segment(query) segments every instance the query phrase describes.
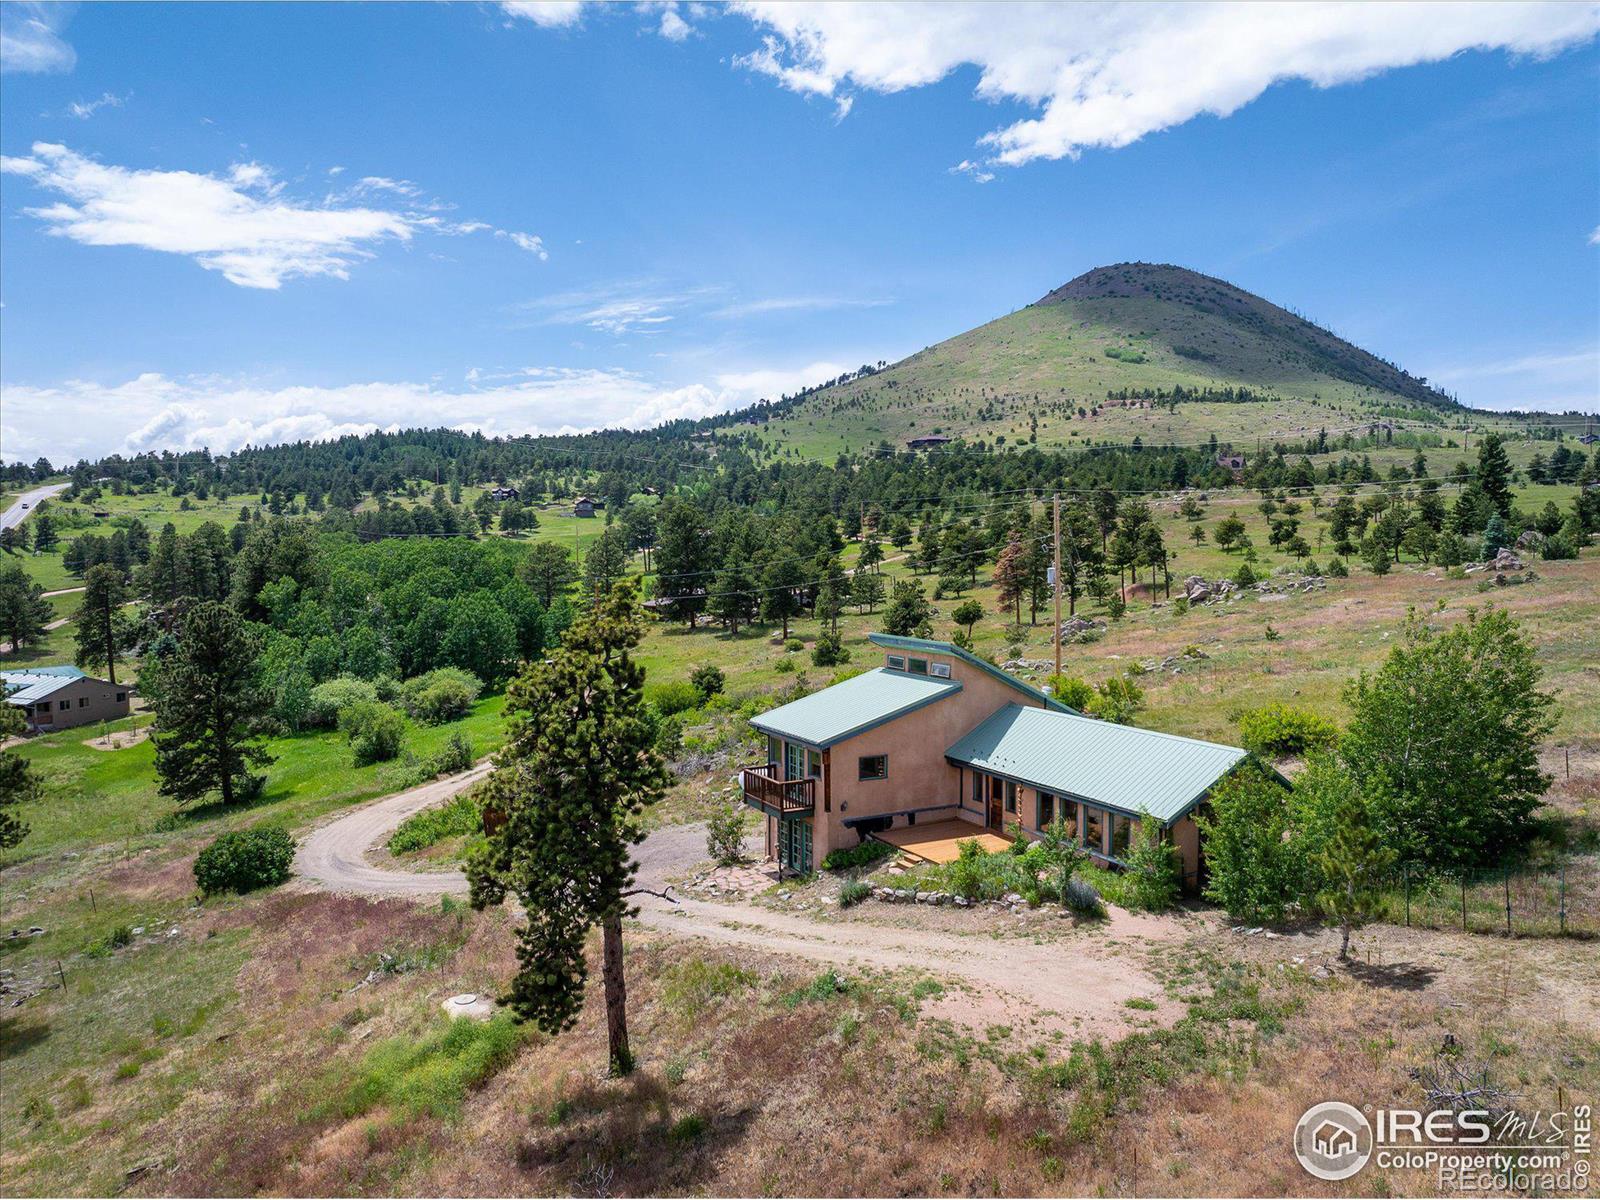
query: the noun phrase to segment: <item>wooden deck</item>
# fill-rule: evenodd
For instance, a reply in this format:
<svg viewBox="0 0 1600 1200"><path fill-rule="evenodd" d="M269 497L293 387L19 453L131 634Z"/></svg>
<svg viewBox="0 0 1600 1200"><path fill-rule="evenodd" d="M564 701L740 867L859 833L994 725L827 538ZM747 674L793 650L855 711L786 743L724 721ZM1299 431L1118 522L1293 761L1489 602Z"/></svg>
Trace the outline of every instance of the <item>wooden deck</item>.
<svg viewBox="0 0 1600 1200"><path fill-rule="evenodd" d="M964 841L977 841L984 851L995 852L1007 849L1012 841L1008 838L994 833L977 824L957 819L949 819L884 831L873 836L892 845L913 858L940 864L952 862L959 856L959 844Z"/></svg>

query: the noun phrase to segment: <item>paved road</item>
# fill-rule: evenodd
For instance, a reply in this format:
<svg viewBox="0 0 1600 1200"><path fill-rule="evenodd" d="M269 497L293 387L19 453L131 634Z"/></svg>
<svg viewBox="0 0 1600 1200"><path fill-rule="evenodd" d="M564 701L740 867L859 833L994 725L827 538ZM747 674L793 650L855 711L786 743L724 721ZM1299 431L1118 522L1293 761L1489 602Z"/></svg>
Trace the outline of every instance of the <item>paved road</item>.
<svg viewBox="0 0 1600 1200"><path fill-rule="evenodd" d="M730 905L680 897L675 902L640 895L639 921L651 928L728 945L786 954L837 967L906 968L936 973L965 986L947 993L932 1010L979 1029L998 1024L1028 1025L1036 1021L1070 1032L1114 1036L1127 1028L1127 1000L1138 996L1156 1002L1162 1016L1171 1007L1160 987L1125 949L1129 944L1184 936L1172 919L1135 916L1114 909L1111 921L1099 930L1061 942L852 920L821 921L752 904ZM300 845L294 868L302 882L331 891L389 897L430 897L467 891L461 871L424 872L381 869L368 862L365 854L409 815L444 801L489 772L485 763L467 772L368 804L313 831ZM653 831L638 848L638 885L658 890L705 858L705 826L680 824ZM995 925L1016 920L1000 912L984 913ZM912 922L921 914L903 914Z"/></svg>
<svg viewBox="0 0 1600 1200"><path fill-rule="evenodd" d="M20 524L36 509L39 502L63 491L67 488L68 484L54 484L43 486L21 493L17 499L0 514L0 529L12 528Z"/></svg>

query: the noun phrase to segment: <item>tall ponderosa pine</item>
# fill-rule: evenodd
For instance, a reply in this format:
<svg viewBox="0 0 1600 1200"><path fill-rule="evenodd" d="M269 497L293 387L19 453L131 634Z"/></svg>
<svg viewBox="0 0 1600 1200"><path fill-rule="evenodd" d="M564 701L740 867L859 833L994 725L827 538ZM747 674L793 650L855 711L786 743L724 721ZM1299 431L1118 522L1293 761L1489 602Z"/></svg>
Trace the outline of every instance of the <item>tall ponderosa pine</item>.
<svg viewBox="0 0 1600 1200"><path fill-rule="evenodd" d="M635 890L631 848L642 839L641 813L663 795L668 780L641 699L645 672L629 654L643 638L634 584L626 579L569 630L550 660L529 665L508 689L509 737L485 790L487 841L469 860L467 870L474 907L500 904L509 894L521 902L527 921L518 931L518 973L512 978L508 1001L518 1016L551 1033L571 1028L579 1015L588 971L583 948L590 928L601 925L611 1070L625 1075L634 1065L628 1041L621 923Z"/></svg>
<svg viewBox="0 0 1600 1200"><path fill-rule="evenodd" d="M1480 490L1486 495L1502 517L1509 517L1512 499L1510 462L1500 437L1495 434L1488 434L1480 444L1475 481Z"/></svg>
<svg viewBox="0 0 1600 1200"><path fill-rule="evenodd" d="M578 570L570 551L558 542L538 541L530 549L518 571L520 577L534 593L547 610L557 597L563 595L578 577Z"/></svg>
<svg viewBox="0 0 1600 1200"><path fill-rule="evenodd" d="M10 563L0 567L0 636L16 650L43 639L47 625L53 617L53 611L48 601L42 597L42 588L31 579L20 563Z"/></svg>
<svg viewBox="0 0 1600 1200"><path fill-rule="evenodd" d="M259 678L258 659L263 639L230 607L210 600L189 608L178 629L176 650L147 669L156 717L153 738L160 793L175 798L180 807L218 792L224 804L231 804L250 767L267 765L275 760L263 745L273 699Z"/></svg>
<svg viewBox="0 0 1600 1200"><path fill-rule="evenodd" d="M104 668L108 682L116 683L116 661L131 650L137 641L136 623L121 609L128 597L122 572L111 564L101 564L86 571L83 597L76 618L76 662L78 666L93 669Z"/></svg>
<svg viewBox="0 0 1600 1200"><path fill-rule="evenodd" d="M43 788L29 761L20 755L10 751L0 751L0 850L8 849L20 843L30 828L11 811L23 803L41 798ZM21 712L11 704L0 704L0 742L22 733L26 727L26 722Z"/></svg>

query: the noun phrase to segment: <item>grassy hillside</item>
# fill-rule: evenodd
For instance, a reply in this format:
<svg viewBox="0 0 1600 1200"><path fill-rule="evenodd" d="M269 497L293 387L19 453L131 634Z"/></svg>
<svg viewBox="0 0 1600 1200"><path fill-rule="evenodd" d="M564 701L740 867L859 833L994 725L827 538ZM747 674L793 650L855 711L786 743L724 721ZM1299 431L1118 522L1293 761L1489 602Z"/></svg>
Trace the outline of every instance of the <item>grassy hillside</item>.
<svg viewBox="0 0 1600 1200"><path fill-rule="evenodd" d="M1513 425L1515 420L1465 410L1421 380L1295 314L1229 284L1177 267L1124 263L1091 271L1018 311L934 345L884 370L809 394L765 426L763 442L806 457L869 447L883 440L900 449L908 437L936 433L1001 444L1083 445L1141 437L1148 443L1197 443L1211 436L1245 445L1259 438L1299 438L1323 428L1342 430L1383 419L1441 427ZM1201 396L1163 404L1176 388Z"/></svg>

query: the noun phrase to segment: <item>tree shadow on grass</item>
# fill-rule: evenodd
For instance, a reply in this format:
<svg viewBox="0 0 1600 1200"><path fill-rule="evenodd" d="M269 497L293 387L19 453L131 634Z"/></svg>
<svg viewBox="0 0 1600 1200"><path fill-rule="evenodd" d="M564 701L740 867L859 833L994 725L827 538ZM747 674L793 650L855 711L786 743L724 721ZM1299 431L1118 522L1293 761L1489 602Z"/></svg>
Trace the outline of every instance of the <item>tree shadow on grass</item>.
<svg viewBox="0 0 1600 1200"><path fill-rule="evenodd" d="M1351 960L1344 967L1350 976L1370 986L1389 990L1412 991L1422 991L1429 987L1439 975L1436 968L1408 962L1402 962L1378 965Z"/></svg>
<svg viewBox="0 0 1600 1200"><path fill-rule="evenodd" d="M0 1015L0 1059L8 1060L44 1042L50 1036L51 1030L49 1022L24 1015L18 1016Z"/></svg>

